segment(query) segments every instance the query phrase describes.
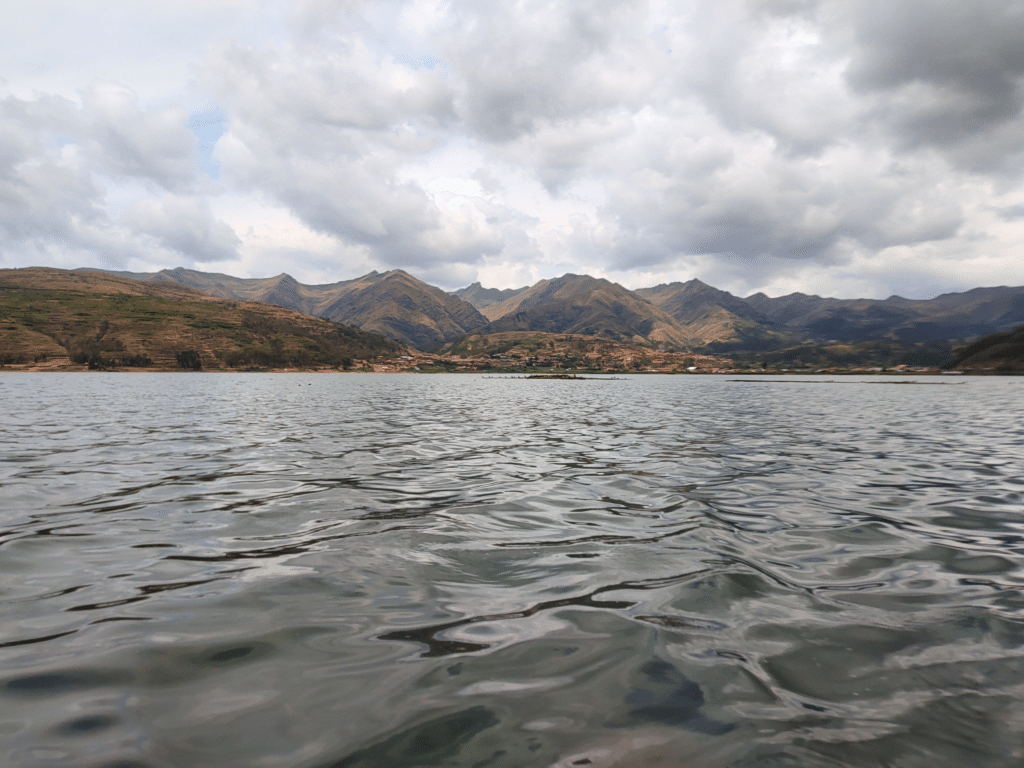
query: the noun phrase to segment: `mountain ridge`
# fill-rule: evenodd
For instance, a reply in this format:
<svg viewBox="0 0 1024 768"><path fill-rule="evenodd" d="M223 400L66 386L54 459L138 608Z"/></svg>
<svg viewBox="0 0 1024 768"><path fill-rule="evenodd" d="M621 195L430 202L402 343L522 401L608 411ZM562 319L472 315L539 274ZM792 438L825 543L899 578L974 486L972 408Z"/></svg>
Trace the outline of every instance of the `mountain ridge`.
<svg viewBox="0 0 1024 768"><path fill-rule="evenodd" d="M526 290L498 304L485 308L484 314L492 321L476 332L536 331L590 335L621 341L643 341L680 348L687 348L692 341L680 323L651 303L620 285L604 279L570 273L554 279L540 281Z"/></svg>
<svg viewBox="0 0 1024 768"><path fill-rule="evenodd" d="M268 303L353 326L365 331L377 333L418 349L430 349L457 338L487 322L472 305L414 277L403 270L394 270L384 273L372 272L359 278L320 285L304 285L286 273L267 278L239 278L218 273L208 273L179 267L152 273L111 273L145 282L171 282L206 292L219 298Z"/></svg>
<svg viewBox="0 0 1024 768"><path fill-rule="evenodd" d="M694 279L630 290L601 278L569 274L516 289L486 289L478 282L449 293L428 284L399 269L326 284L304 285L285 273L270 278L242 278L179 268L152 273L112 273L147 282L175 283L223 298L262 301L350 324L426 351L470 333L518 330L587 334L719 353L771 351L797 345L839 343L887 339L910 344L945 342L962 344L994 332L1008 331L1024 323L1024 286L976 287L963 292L948 292L929 299L907 299L896 295L881 299L841 299L797 292L775 298L759 292L743 298Z"/></svg>

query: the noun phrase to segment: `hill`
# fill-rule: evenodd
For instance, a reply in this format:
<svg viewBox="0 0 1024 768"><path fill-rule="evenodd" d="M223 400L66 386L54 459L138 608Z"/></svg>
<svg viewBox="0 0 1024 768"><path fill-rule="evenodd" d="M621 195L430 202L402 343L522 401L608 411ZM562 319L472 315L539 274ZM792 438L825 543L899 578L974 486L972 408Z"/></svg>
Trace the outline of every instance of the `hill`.
<svg viewBox="0 0 1024 768"><path fill-rule="evenodd" d="M790 335L773 330L769 321L743 299L694 279L684 283L677 282L636 290L635 293L657 306L680 323L693 341L694 347L714 349L719 352L737 350L768 350L782 347L795 340Z"/></svg>
<svg viewBox="0 0 1024 768"><path fill-rule="evenodd" d="M985 371L997 373L1024 373L1024 325L1011 331L998 332L984 337L955 351L953 358L947 367L952 369L961 370Z"/></svg>
<svg viewBox="0 0 1024 768"><path fill-rule="evenodd" d="M402 270L393 270L383 274L374 272L356 279L321 285L303 285L287 274L269 278L240 278L179 268L152 273L111 273L148 283L173 284L189 287L219 298L263 302L326 318L384 336L418 349L431 349L485 324L487 320L469 303L415 278Z"/></svg>
<svg viewBox="0 0 1024 768"><path fill-rule="evenodd" d="M484 334L514 331L533 331L594 336L628 342L648 342L682 349L691 344L691 338L681 324L656 306L618 284L584 275L567 274L559 278L541 281L528 289L502 302L484 308L483 313L491 322L474 332Z"/></svg>
<svg viewBox="0 0 1024 768"><path fill-rule="evenodd" d="M55 366L87 365L91 368L214 368L349 367L355 362L402 354L404 347L380 336L268 304L220 300L181 285L161 283L145 283L106 273L35 268L0 271L0 365L21 365L49 360Z"/></svg>
<svg viewBox="0 0 1024 768"><path fill-rule="evenodd" d="M487 323L486 319L472 305L418 280L402 270L395 270L384 274L372 274L349 283L337 299L323 307L318 313L337 321L386 336L421 350L433 349L448 341L458 338Z"/></svg>

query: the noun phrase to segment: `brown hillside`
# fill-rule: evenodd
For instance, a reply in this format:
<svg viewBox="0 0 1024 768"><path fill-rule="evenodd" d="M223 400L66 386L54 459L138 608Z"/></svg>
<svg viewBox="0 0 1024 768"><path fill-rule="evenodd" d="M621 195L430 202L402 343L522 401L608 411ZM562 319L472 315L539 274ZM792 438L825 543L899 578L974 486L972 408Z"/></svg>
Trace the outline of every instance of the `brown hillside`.
<svg viewBox="0 0 1024 768"><path fill-rule="evenodd" d="M181 366L181 355L199 363L203 369L250 367L343 367L381 356L393 356L406 352L403 347L380 336L268 304L219 300L178 285L138 283L119 276L48 269L0 270L0 365L25 365L51 359L57 365L87 364L95 368L145 367L170 370Z"/></svg>
<svg viewBox="0 0 1024 768"><path fill-rule="evenodd" d="M270 278L250 279L177 268L160 272L133 275L143 281L185 285L221 298L265 302L326 318L385 336L418 349L430 349L460 336L488 322L473 306L455 296L422 282L402 270L394 270L382 274L374 272L357 279L322 285L304 285L285 274Z"/></svg>
<svg viewBox="0 0 1024 768"><path fill-rule="evenodd" d="M659 308L618 284L584 275L568 274L557 279L541 281L527 290L503 302L484 309L484 315L494 319L478 332L532 331L589 335L627 342L644 342L683 348L689 347L693 339L683 326Z"/></svg>
<svg viewBox="0 0 1024 768"><path fill-rule="evenodd" d="M26 289L87 292L146 296L195 301L206 301L212 298L204 292L173 283L146 283L103 271L81 270L72 271L43 267L32 267L19 269L0 269L0 289Z"/></svg>
<svg viewBox="0 0 1024 768"><path fill-rule="evenodd" d="M382 274L373 274L351 282L334 302L321 308L320 313L337 321L383 335L422 350L434 348L485 324L486 319L471 305L435 287L425 284L402 270L395 270Z"/></svg>
<svg viewBox="0 0 1024 768"><path fill-rule="evenodd" d="M991 334L957 350L949 367L961 370L1002 373L1024 373L1024 325L1013 330Z"/></svg>
<svg viewBox="0 0 1024 768"><path fill-rule="evenodd" d="M496 304L509 299L527 290L529 286L513 289L493 289L483 288L480 282L476 282L464 288L451 292L455 296L469 303L479 310Z"/></svg>

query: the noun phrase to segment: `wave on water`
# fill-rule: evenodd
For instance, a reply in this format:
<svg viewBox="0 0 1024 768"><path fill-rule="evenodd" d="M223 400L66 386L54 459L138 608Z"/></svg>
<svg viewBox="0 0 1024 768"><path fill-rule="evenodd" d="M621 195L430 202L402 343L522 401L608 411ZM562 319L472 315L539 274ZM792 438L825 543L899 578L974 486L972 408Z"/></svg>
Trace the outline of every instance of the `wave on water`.
<svg viewBox="0 0 1024 768"><path fill-rule="evenodd" d="M464 376L89 374L0 377L5 416L0 422L0 763L6 766L368 768L372 766L881 766L1020 766L1024 760L1024 430L1019 379L971 379L953 386L874 386L882 379L732 381L714 376L654 376L579 382Z"/></svg>

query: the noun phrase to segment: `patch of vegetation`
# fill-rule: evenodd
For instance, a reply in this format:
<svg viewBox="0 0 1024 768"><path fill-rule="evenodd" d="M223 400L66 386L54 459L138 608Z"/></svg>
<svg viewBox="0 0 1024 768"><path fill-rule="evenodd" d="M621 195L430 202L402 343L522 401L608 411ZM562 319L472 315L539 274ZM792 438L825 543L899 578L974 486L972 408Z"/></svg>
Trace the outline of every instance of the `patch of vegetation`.
<svg viewBox="0 0 1024 768"><path fill-rule="evenodd" d="M202 371L201 355L195 350L182 350L176 353L176 359L179 368L195 371Z"/></svg>

